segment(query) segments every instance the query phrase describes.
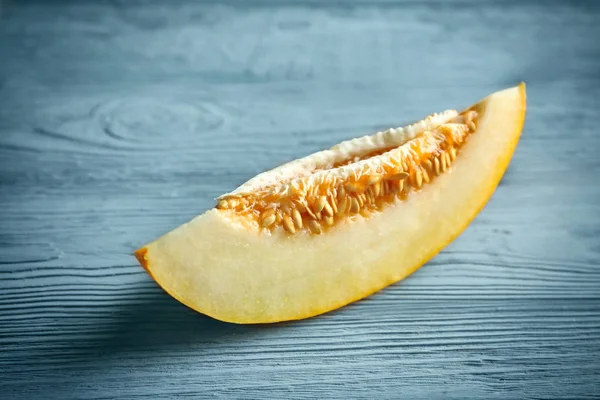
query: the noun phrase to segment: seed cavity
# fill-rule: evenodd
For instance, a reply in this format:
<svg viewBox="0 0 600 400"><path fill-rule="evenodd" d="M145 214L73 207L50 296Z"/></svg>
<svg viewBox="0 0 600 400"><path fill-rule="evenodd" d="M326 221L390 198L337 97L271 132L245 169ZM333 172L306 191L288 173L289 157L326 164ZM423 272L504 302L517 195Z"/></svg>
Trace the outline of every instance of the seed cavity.
<svg viewBox="0 0 600 400"><path fill-rule="evenodd" d="M281 230L293 235L301 233L322 234L342 220L361 218L370 218L387 207L399 206L414 192L423 190L440 175L445 173L456 159L470 134L477 133L477 112L470 110L429 131L424 131L397 147L383 148L359 157L354 156L345 161L337 163L330 169L317 170L290 180L266 184L260 189L228 195L218 198L216 208L229 213L234 217L271 231Z"/></svg>

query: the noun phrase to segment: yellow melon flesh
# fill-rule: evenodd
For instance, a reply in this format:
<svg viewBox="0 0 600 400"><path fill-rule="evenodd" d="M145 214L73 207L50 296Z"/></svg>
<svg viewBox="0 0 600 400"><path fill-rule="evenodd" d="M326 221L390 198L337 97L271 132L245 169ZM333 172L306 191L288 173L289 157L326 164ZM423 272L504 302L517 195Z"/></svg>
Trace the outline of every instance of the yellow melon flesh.
<svg viewBox="0 0 600 400"><path fill-rule="evenodd" d="M488 201L507 167L517 143L524 123L526 103L525 84L494 93L470 108L478 112L477 128L464 145L452 166L430 183L379 213L341 221L320 235L301 233L292 235L279 232L267 233L238 222L227 213L215 207L136 251L136 257L156 282L173 297L195 310L220 320L237 323L264 323L306 318L330 311L367 296L406 277L429 260L461 233Z"/></svg>

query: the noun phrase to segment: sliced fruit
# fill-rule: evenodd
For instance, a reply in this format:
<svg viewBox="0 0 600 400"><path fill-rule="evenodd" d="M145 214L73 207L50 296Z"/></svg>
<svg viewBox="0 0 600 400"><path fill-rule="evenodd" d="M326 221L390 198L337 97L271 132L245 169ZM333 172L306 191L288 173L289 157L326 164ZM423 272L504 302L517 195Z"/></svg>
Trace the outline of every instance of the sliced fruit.
<svg viewBox="0 0 600 400"><path fill-rule="evenodd" d="M406 277L426 262L463 231L490 198L508 165L521 133L526 109L525 84L494 93L462 112L446 111L404 128L392 129L349 141L258 175L232 192L217 198L217 206L134 252L151 277L172 296L191 308L220 320L237 323L263 323L306 318L330 311L367 296Z"/></svg>

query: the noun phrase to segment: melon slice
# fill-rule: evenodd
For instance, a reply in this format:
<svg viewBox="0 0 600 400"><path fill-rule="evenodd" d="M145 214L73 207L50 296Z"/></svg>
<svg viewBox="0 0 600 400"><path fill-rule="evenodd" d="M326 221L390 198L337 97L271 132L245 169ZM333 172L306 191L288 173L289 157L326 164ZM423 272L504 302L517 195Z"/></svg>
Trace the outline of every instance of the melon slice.
<svg viewBox="0 0 600 400"><path fill-rule="evenodd" d="M136 251L138 260L156 282L173 297L193 309L217 319L235 323L265 323L306 318L330 311L367 296L406 277L429 260L463 231L490 198L508 165L521 133L526 109L525 84L494 93L461 112L450 110L430 116L415 124L340 143L332 148L294 161L256 176L232 192L219 197L214 207Z"/></svg>

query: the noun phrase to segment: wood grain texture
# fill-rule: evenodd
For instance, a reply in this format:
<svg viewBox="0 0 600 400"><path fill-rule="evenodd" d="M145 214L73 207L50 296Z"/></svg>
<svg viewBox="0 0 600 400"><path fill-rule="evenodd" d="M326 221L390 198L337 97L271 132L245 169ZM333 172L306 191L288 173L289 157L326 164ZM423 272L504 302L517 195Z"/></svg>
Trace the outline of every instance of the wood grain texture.
<svg viewBox="0 0 600 400"><path fill-rule="evenodd" d="M233 398L320 398L501 399L598 398L600 391L600 141L596 125L600 106L600 50L598 46L600 6L597 2L474 1L426 2L397 1L301 2L262 1L178 2L8 2L0 11L0 399ZM487 207L457 240L413 276L369 298L332 313L304 321L267 326L238 326L221 323L192 312L162 292L134 261L131 251L210 207L215 197L267 168L376 129L407 123L434 111L465 106L493 91L522 81L528 83L528 113L523 136L507 174Z"/></svg>

